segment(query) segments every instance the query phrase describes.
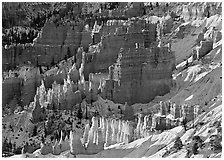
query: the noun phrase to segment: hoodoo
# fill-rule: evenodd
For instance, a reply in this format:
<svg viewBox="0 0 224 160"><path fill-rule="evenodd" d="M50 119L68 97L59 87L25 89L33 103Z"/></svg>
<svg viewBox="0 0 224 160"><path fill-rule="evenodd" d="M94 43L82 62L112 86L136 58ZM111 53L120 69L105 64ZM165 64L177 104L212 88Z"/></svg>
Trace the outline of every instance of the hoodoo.
<svg viewBox="0 0 224 160"><path fill-rule="evenodd" d="M2 2L2 9L2 157L12 157L79 158L171 158L220 158L222 154L222 44L222 2L100 2Z"/></svg>

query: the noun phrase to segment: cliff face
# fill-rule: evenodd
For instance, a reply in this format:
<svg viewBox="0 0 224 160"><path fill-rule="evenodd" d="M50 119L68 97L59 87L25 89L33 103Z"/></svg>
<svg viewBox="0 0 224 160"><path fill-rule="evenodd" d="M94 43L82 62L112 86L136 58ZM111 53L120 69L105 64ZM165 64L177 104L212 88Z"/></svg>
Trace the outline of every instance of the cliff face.
<svg viewBox="0 0 224 160"><path fill-rule="evenodd" d="M171 76L173 68L175 64L175 58L173 53L169 51L168 47L152 47L154 48L147 49L141 48L133 50L121 51L120 56L117 63L113 67L111 70L111 75L104 86L104 90L102 94L104 98L110 99L118 103L123 103L127 102L130 104L139 103L137 102L146 103L150 101L157 95L163 95L168 92L172 84L172 76Z"/></svg>
<svg viewBox="0 0 224 160"><path fill-rule="evenodd" d="M104 26L100 29L99 35L101 35L101 39L100 43L90 47L87 56L89 56L90 61L86 61L85 68L85 79L88 79L88 76L90 72L95 73L102 72L106 72L107 68L111 65L116 62L117 56L119 52L120 48L127 49L135 49L137 44L138 48L139 47L141 46L147 48L149 47L151 43L156 41L156 34L157 36L156 28L156 24L153 24L144 20L108 20Z"/></svg>
<svg viewBox="0 0 224 160"><path fill-rule="evenodd" d="M19 104L21 106L25 106L30 104L34 99L37 87L40 85L40 76L39 69L37 68L27 67L23 67L16 73L15 71L16 76L9 77L4 80L2 85L3 97L2 96L3 100L2 106L5 107L6 104L10 104L12 102L11 101L15 100L18 102L15 104ZM10 108L14 108L16 107L11 105Z"/></svg>
<svg viewBox="0 0 224 160"><path fill-rule="evenodd" d="M32 68L27 71L23 71L25 76L24 77L25 80L21 91L22 93L21 100L22 98L22 104L23 106L28 105L34 100L34 98L36 91L37 88L40 84L40 73L38 68Z"/></svg>
<svg viewBox="0 0 224 160"><path fill-rule="evenodd" d="M98 28L97 36L101 37L101 41L99 43L90 46L88 51L85 55L84 74L86 81L89 77L89 73L97 73L101 72L105 73L108 67L115 63L114 68L109 70L112 75L106 82L104 86L104 90L102 94L103 98L110 99L118 103L123 103L127 102L131 104L139 102L145 103L150 101L157 95L162 95L168 92L172 84L171 76L175 63L174 53L171 52L168 43L168 47L162 46L160 44L156 47L159 42L158 42L164 34L170 33L173 23L172 17L167 17L163 19L159 19L153 23L152 20L145 19L117 20L107 20L103 26L95 22L94 28ZM119 59L116 64L119 50L123 50ZM116 73L118 69L120 73Z"/></svg>
<svg viewBox="0 0 224 160"><path fill-rule="evenodd" d="M91 37L98 39L97 42L102 38L103 47L100 52L102 56L98 56L95 60L97 64L90 65L92 67L97 67L93 71L97 72L110 66L116 59L116 54L111 54L111 49L115 53L119 53L119 45L125 46L126 44L131 45L130 39L138 43L142 36L140 30L149 28L150 36L144 35L148 37L154 37L154 27L143 24L139 20L137 23L126 25L121 24L126 23L124 19L126 19L143 15L143 11L149 9L147 5L141 2L139 3L119 3L112 7L106 7L107 5L103 3L102 4L96 3L75 4L71 7L60 4L58 7L62 6L60 13L54 14L49 13L48 20L44 21L42 31L39 37L37 37L35 45L28 44L19 46L12 46L8 49L2 48L3 58L3 70L7 70L18 65L26 63L29 61L33 64L37 64L37 60L40 65L51 66L59 61L75 54L78 47L82 46L87 53L89 46L93 41ZM222 9L221 3L188 3L180 5L177 3L172 3L164 9L171 9L173 14L180 16L186 21L188 20L201 19L205 17L209 17L216 14L220 14ZM91 32L96 21L97 21L98 25L104 24L100 32L93 36ZM169 33L172 26L172 18L164 24L164 33ZM74 21L74 16L80 15L82 13L85 18L81 20ZM44 10L51 10L50 4L43 5ZM82 29L87 23L89 27L89 30ZM54 24L53 21L57 21L59 16L62 20ZM73 8L71 12L65 14L67 8L69 10ZM159 7L154 6L150 9L154 9L158 10ZM100 63L101 60L105 61L105 65ZM35 9L39 10L42 6L38 6ZM32 9L28 4L30 13ZM7 18L5 14L3 19ZM11 10L7 10L4 14ZM89 13L93 13L92 17ZM21 6L19 9L23 10ZM162 7L166 6L161 4ZM106 56L103 55L107 52Z"/></svg>
<svg viewBox="0 0 224 160"><path fill-rule="evenodd" d="M18 45L11 46L7 48L2 48L2 60L3 70L8 70L12 68L17 66L18 65L25 64L29 61L34 64L36 64L35 57L37 54L34 48L31 44L25 44L27 45L22 44L18 44Z"/></svg>
<svg viewBox="0 0 224 160"><path fill-rule="evenodd" d="M21 85L23 80L20 78L10 77L12 78L9 78L4 81L3 80L2 89L2 106L4 107L5 105L10 103L13 99L13 98L17 98L19 100L21 96ZM19 101L16 102L19 103Z"/></svg>
<svg viewBox="0 0 224 160"><path fill-rule="evenodd" d="M29 61L34 65L51 66L57 63L62 60L70 57L76 54L76 52L81 43L82 35L82 24L61 25L57 26L52 22L47 22L44 26L41 33L38 38L34 42L34 44L17 45L11 46L7 49L3 48L3 69L11 68L11 67L26 63Z"/></svg>
<svg viewBox="0 0 224 160"><path fill-rule="evenodd" d="M74 61L77 69L74 69L74 74L70 72L71 79L75 84L78 89L77 81L79 80L78 70L81 65L82 58L85 58L83 73L87 81L90 73L107 72L107 68L113 64L116 63L111 72L114 74L118 74L116 70L119 68L120 76L114 79L113 75L107 82L103 94L105 98L113 99L114 101L123 103L127 101L132 104L138 102L147 102L153 99L156 94L160 95L168 92L171 84L171 75L174 63L174 57L172 52L166 47L160 44L156 48L158 41L156 40L161 40L165 34L170 33L172 27L175 19L170 17L156 18L155 23L151 22L153 18L140 18L124 19L130 17L135 17L141 15L140 11L143 6L142 3L122 3L115 9L109 9L108 15L103 18L95 17L82 21L69 21L66 23L53 23L55 16L46 22L39 35L32 45L30 44L11 46L7 49L3 48L3 68L17 65L29 61L34 64L46 66L51 66L68 57L74 56ZM217 3L191 3L177 7L174 11L176 14L182 16L184 20L194 19L208 17L220 12L221 5ZM67 77L68 70L63 70L59 73L45 77L45 87L49 89L54 81L62 85ZM203 43L197 50L198 55L202 56L212 49L212 42L204 42L203 35L198 37L198 43ZM32 94L26 95L24 90L24 97L31 97L23 101L25 106L29 103L35 94L35 90L31 90ZM184 35L183 33L188 26L181 26L176 36L181 39ZM116 62L119 52L122 47L123 51L122 56L119 63ZM26 82L27 87L35 88L31 79ZM94 16L104 14L104 9L101 13L94 10ZM80 46L84 47L82 51L77 51ZM97 3L94 9L101 8ZM90 93L86 91L86 96L89 97ZM153 87L153 90L148 91L146 90ZM122 4L125 9L121 10ZM96 88L93 93L96 94ZM82 56L84 51L87 52ZM127 95L125 97L120 95Z"/></svg>
<svg viewBox="0 0 224 160"><path fill-rule="evenodd" d="M98 13L97 8L100 8L99 4L93 5L94 17L90 17L83 21L72 21L56 23L53 22L56 16L46 21L45 25L33 45L29 44L23 45L12 46L8 49L3 49L3 68L7 68L7 63L14 66L29 61L34 64L46 66L51 66L66 58L73 56L75 57L76 68L70 75L78 90L77 80L79 80L78 71L81 65L82 58L85 58L83 73L86 81L91 73L103 73L107 72L107 68L116 62L121 47L124 51L118 68L115 64L115 69L111 69L113 74L119 74L115 70L120 67L120 74L118 78L113 77L106 82L105 89L102 94L104 98L108 98L118 102L123 103L127 101L131 104L138 102L148 102L153 99L156 95L162 95L168 92L171 85L171 75L174 64L174 56L164 44L158 44L159 47L155 47L165 34L170 33L173 26L175 18L171 18L171 16L153 18L138 18L126 19L129 17L135 17L141 15L141 11L143 7L143 3L121 3L116 9L109 9L107 14L105 9ZM220 4L206 3L199 3L189 4L189 3L174 10L175 14L182 16L184 20L194 19L206 17L219 13L220 8ZM54 80L59 84L63 85L68 73L66 69L59 73L45 77L45 84L46 88L50 88ZM199 55L205 55L211 48L213 43L202 42L201 46L197 51ZM181 26L176 36L182 39L184 30L186 30L187 26ZM94 95L97 95L97 84L94 89ZM84 96L90 97L90 93L86 91ZM80 46L83 47L83 51L77 51ZM105 17L95 17L106 13ZM30 99L23 103L27 105ZM122 5L125 10L120 10ZM218 11L213 11L214 6ZM199 42L204 39L199 37Z"/></svg>

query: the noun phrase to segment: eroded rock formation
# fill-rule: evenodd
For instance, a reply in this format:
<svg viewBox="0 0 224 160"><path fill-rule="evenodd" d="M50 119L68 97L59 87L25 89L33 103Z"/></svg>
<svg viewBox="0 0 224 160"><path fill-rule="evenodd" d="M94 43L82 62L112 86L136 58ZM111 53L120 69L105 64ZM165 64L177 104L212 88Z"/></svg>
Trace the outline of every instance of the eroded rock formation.
<svg viewBox="0 0 224 160"><path fill-rule="evenodd" d="M3 81L3 86L2 90L4 94L3 95L3 104L1 105L5 106L6 104L10 104L12 100L15 98L17 102L15 103L18 104L21 106L25 106L30 104L30 102L33 102L37 87L40 85L40 77L41 79L40 73L38 68L28 67L29 66L24 66L18 71L16 71L8 74L10 75L8 77L7 75ZM10 108L15 108L15 106L11 105L10 106Z"/></svg>
<svg viewBox="0 0 224 160"><path fill-rule="evenodd" d="M111 74L104 87L105 88L102 95L106 98L110 99L116 102L123 103L127 102L131 104L139 102L145 102L152 100L156 95L160 95L164 94L169 91L172 83L172 79L171 75L175 62L173 53L169 51L169 48L165 47L153 47L155 48L146 49L142 48L138 48L134 50L121 50L120 55L115 65L111 67L109 72ZM151 88L155 88L152 93Z"/></svg>

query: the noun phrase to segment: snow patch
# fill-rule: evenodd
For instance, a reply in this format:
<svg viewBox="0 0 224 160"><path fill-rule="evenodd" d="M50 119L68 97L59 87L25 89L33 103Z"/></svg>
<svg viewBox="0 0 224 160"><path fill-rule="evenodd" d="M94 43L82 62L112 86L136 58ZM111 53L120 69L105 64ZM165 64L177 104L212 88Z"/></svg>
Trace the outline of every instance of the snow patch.
<svg viewBox="0 0 224 160"><path fill-rule="evenodd" d="M186 101L191 100L192 99L194 95L193 95L189 96L189 97L184 100Z"/></svg>

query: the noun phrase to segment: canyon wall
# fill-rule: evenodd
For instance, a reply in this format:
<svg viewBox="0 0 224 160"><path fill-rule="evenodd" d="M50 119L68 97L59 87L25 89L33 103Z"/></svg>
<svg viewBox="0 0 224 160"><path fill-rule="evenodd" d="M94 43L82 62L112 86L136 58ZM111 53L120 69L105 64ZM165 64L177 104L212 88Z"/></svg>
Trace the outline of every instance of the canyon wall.
<svg viewBox="0 0 224 160"><path fill-rule="evenodd" d="M156 37L157 33L156 28L156 24L153 24L148 22L144 20L108 20L106 24L102 28L99 34L101 34L101 42L96 45L90 47L87 56L91 56L90 61L86 61L85 66L85 79L89 80L88 79L89 72L90 73L107 72L107 68L114 63L115 63L119 52L120 48L128 49L132 49L136 48L136 44L138 46L143 46L147 49L149 47L151 43L156 41Z"/></svg>
<svg viewBox="0 0 224 160"><path fill-rule="evenodd" d="M18 104L21 106L25 106L30 104L30 102L33 102L37 87L40 85L40 80L41 78L40 73L38 68L28 67L24 66L18 72L12 73L17 76L13 76L7 77L3 80L2 87L2 92L4 93L2 98L3 100L2 106L4 107L6 104L10 105L10 108L15 108L15 106L9 104L14 100L12 99L16 99Z"/></svg>
<svg viewBox="0 0 224 160"><path fill-rule="evenodd" d="M221 14L222 12L222 4L220 1L219 3L213 2L200 2L196 3L191 3L185 4L181 6L174 9L174 13L175 12L182 17L185 21L199 19L203 19L205 17L209 18L209 17L214 15L217 14Z"/></svg>
<svg viewBox="0 0 224 160"><path fill-rule="evenodd" d="M113 22L126 19L143 15L143 11L147 8L147 5L141 2L137 3L133 3L118 3L116 7L109 8L109 10L105 7L100 7L100 4L87 4L89 3L72 4L72 8L69 5L61 4L57 7L61 7L60 12L56 14L48 13L49 17L43 23L44 25L36 40L34 45L29 44L23 45L13 45L9 47L2 47L3 59L3 70L7 70L16 66L21 65L30 61L33 65L37 64L45 66L51 66L61 60L76 54L78 47L82 46L87 53L89 45L93 42L91 34L95 21L100 25L111 19ZM123 39L132 39L137 42L140 37L138 28L143 29L150 30L149 36L154 38L154 29L149 26L141 27L141 21L137 21L139 22L131 26L137 35L132 34L128 31L124 32L128 27L123 25L117 26L113 23L108 29L108 25L104 25L101 32L95 35L98 39L103 38L103 45L109 41L114 43L108 43L114 45L125 43L127 44L130 42L124 42ZM216 14L220 14L222 9L221 3L209 3L189 3L177 7L178 4L174 3L170 4L171 7L175 6L172 12L181 17L186 21L188 20L201 19L205 17L209 17ZM108 67L109 59L112 58L113 64L116 57L110 53L106 46L101 49L101 53L106 53L110 54L103 58L97 57L95 61L105 60L105 63L108 63L93 70L97 72L103 68ZM164 33L169 33L172 26L172 18L164 24ZM80 15L82 12L84 19L75 20L74 16ZM106 29L112 34L109 36L104 33ZM87 23L90 29L85 31L84 27ZM118 53L117 48L119 47L113 48L111 46L112 51L114 48L114 53ZM65 14L66 9L69 10L69 14ZM120 32L121 36L112 36L120 34L114 32ZM45 5L51 9L50 4ZM158 7L153 6L153 10ZM94 14L90 17L91 12ZM40 9L37 4L38 11ZM102 6L107 5L102 3ZM59 21L56 24L55 21ZM134 28L136 24L137 28ZM126 34L125 36L121 34Z"/></svg>
<svg viewBox="0 0 224 160"><path fill-rule="evenodd" d="M55 64L62 60L70 57L76 54L76 52L81 43L82 35L82 28L83 28L81 23L73 24L62 24L57 26L52 22L49 21L45 23L39 36L35 41L34 39L34 44L28 44L22 45L24 44L12 45L7 48L2 48L3 58L3 69L5 70L8 68L26 63L29 61L33 64L36 65L46 66L50 67Z"/></svg>
<svg viewBox="0 0 224 160"><path fill-rule="evenodd" d="M9 78L4 81L3 80L2 89L2 106L6 106L4 105L9 104L14 97L19 99L21 96L21 85L23 80L20 78L12 77L10 78ZM17 104L19 102L18 100Z"/></svg>
<svg viewBox="0 0 224 160"><path fill-rule="evenodd" d="M142 103L146 103L150 101L157 95L163 95L168 92L172 84L172 71L174 68L175 62L175 58L173 53L169 51L168 47L156 47L148 49L141 48L133 50L124 50L120 52L120 56L118 61L115 65L111 72L111 76L106 82L102 96L105 98L110 99L118 103L123 103L128 102L128 104L132 104L140 102Z"/></svg>
<svg viewBox="0 0 224 160"><path fill-rule="evenodd" d="M103 98L107 98L119 103L123 103L127 102L131 104L139 102L144 103L148 102L153 99L156 95L162 95L168 92L172 84L171 76L175 63L175 59L174 55L170 50L170 45L168 42L168 47L163 44L161 45L160 41L164 34L170 33L172 27L175 19L170 16L159 18L154 22L135 16L142 16L140 11L144 7L143 3L120 3L116 9L102 10L102 13L94 13L93 18L89 15L85 15L83 20L62 20L55 24L55 15L46 21L41 31L33 44L21 44L3 47L3 70L29 62L38 66L44 66L51 67L63 60L73 56L72 66L75 62L75 67L70 73L67 65L62 69L58 69L57 73L45 76L44 83L46 88L51 88L54 81L58 84L63 85L68 73L73 82L76 89L81 91L82 97L87 97L88 101L91 99L91 95L88 84L84 90L85 82L79 85L77 81L82 80L79 72L80 66L84 76L84 80L89 81L89 73L107 73L110 66L115 64L111 72L114 74L111 78L107 79L103 90L101 85L101 94ZM195 5L188 4L173 11L180 15L185 19L193 19L216 14L221 8L220 4L213 5L213 3L199 3ZM32 100L35 94L36 88L40 83L34 81L35 76L26 82L25 88L31 87L31 90L23 89L22 93L25 97L22 101L23 105L28 105ZM202 56L212 49L212 42L204 42L202 37L198 42L202 41L202 45L198 50L198 54ZM99 92L98 87L101 83L97 81L93 90L95 98ZM183 26L178 33L177 37L183 38L182 30L187 27ZM122 58L120 58L120 64L117 62L119 53L123 48ZM210 13L209 7L215 7L218 11ZM96 17L107 11L109 14L104 17ZM118 73L114 70L119 70L119 76L116 78L112 77ZM125 10L120 10L122 5ZM84 57L85 62L81 61Z"/></svg>

